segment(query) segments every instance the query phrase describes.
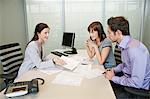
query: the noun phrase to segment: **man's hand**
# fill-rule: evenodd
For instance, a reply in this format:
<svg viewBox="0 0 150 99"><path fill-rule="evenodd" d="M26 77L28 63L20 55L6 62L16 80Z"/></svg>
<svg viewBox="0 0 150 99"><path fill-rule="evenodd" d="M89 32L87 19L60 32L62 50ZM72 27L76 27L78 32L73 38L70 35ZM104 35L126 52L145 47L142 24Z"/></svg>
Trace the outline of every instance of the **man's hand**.
<svg viewBox="0 0 150 99"><path fill-rule="evenodd" d="M109 70L111 71L106 71L105 73L105 77L110 80L112 80L112 78L115 74L113 69Z"/></svg>

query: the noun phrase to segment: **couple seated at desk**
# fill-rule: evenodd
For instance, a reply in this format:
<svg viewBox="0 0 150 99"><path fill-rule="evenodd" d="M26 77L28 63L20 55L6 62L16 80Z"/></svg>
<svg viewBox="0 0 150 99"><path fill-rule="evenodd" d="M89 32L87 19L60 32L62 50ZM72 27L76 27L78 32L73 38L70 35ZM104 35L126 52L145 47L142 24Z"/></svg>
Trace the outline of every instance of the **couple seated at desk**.
<svg viewBox="0 0 150 99"><path fill-rule="evenodd" d="M125 86L148 90L150 90L149 87L150 89L150 56L148 50L145 45L141 42L132 38L131 39L129 28L129 22L123 16L119 16L117 17L112 17L107 20L108 28L107 27L108 34L108 38L106 38L103 28L102 24L99 22L94 22L89 25L88 30L90 35L90 39L86 42L88 54L91 58L96 55L97 59L101 65L102 64L103 64L105 68L111 68L112 68L110 71L108 71L105 73L105 77L110 80L117 84ZM112 48L110 40L113 42L116 42L119 47L121 51L121 53L122 63L118 65L117 67L115 64L115 60L113 55ZM123 76L119 77L114 74L118 72L123 72ZM113 69L112 66L116 66Z"/></svg>

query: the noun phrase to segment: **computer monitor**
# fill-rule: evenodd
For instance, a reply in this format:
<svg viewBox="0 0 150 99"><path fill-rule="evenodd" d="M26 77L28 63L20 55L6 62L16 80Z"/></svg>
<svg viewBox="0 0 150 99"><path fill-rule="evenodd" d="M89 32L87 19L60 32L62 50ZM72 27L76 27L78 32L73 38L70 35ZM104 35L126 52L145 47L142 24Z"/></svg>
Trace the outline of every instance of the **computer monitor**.
<svg viewBox="0 0 150 99"><path fill-rule="evenodd" d="M64 32L63 35L62 46L73 48L74 47L75 33L68 32Z"/></svg>
<svg viewBox="0 0 150 99"><path fill-rule="evenodd" d="M64 53L71 54L77 54L77 52L75 48L74 47L75 33L69 32L64 32L63 35L62 46L68 47L72 48L72 51L64 51Z"/></svg>

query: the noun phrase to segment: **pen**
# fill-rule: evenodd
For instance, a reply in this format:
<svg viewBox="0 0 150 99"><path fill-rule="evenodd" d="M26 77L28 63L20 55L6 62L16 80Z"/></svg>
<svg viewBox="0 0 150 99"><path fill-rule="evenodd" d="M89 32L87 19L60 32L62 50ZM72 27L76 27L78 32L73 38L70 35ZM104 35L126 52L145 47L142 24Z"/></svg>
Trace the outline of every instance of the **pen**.
<svg viewBox="0 0 150 99"><path fill-rule="evenodd" d="M105 72L101 73L104 74L108 71L111 71L111 69L106 70Z"/></svg>

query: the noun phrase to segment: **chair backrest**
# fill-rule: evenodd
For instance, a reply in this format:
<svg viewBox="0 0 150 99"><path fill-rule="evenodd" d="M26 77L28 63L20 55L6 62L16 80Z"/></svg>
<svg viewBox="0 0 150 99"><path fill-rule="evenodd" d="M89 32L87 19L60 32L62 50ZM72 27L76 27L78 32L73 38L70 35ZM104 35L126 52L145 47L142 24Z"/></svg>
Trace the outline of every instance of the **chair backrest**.
<svg viewBox="0 0 150 99"><path fill-rule="evenodd" d="M124 87L125 91L126 91L132 94L142 96L149 97L149 98L144 98L146 99L150 99L150 95L150 90L139 89L131 87Z"/></svg>
<svg viewBox="0 0 150 99"><path fill-rule="evenodd" d="M13 81L16 77L18 73L19 67L21 66L23 59L23 55L21 51L21 48L19 43L10 43L12 44L1 45L0 48L0 58L3 68L3 74L8 75L14 75L13 79L12 79Z"/></svg>
<svg viewBox="0 0 150 99"><path fill-rule="evenodd" d="M116 64L117 65L121 63L122 63L121 56L121 51L116 44L114 51L114 53Z"/></svg>

